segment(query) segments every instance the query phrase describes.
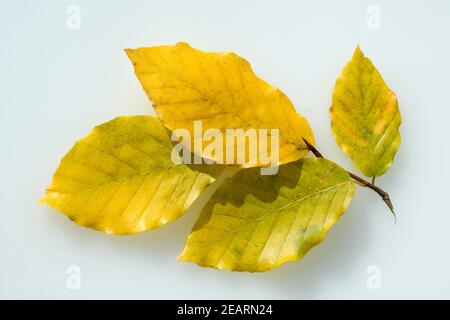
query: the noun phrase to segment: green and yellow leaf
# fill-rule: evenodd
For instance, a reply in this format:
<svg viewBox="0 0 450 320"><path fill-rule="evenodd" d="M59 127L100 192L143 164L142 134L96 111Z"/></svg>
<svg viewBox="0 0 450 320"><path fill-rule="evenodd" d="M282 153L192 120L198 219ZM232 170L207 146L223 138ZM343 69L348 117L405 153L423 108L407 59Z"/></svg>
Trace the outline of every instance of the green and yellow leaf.
<svg viewBox="0 0 450 320"><path fill-rule="evenodd" d="M332 131L339 146L346 154L352 158L357 168L365 175L369 177L375 177L384 174L390 167L400 144L400 139L399 127L401 123L401 117L396 96L388 87L382 77L369 58L365 57L358 45L352 58L347 64L336 82L330 110Z"/></svg>
<svg viewBox="0 0 450 320"><path fill-rule="evenodd" d="M44 197L40 202L50 205L63 213L80 225L93 228L107 233L120 234L132 234L161 226L180 217L207 186L212 183L222 169L211 165L208 174L183 164L174 164L171 159L172 143L168 132L158 119L150 116L129 116L117 118L94 128L92 132L75 144L62 160Z"/></svg>
<svg viewBox="0 0 450 320"><path fill-rule="evenodd" d="M125 50L134 66L135 72L158 115L166 126L173 131L184 127L191 132L191 146L194 145L194 120L201 120L204 131L211 129L218 129L226 136L226 129L279 129L280 141L279 164L294 161L306 155L308 150L303 141L302 137L314 144L314 137L309 125L305 118L298 114L287 96L255 75L247 61L231 52L205 52L195 49L183 42L173 46L159 46ZM209 158L221 164L222 156L211 154ZM242 143L248 151L249 140ZM204 147L209 142L201 141ZM224 149L224 153L233 151ZM260 161L256 160L256 165L260 165Z"/></svg>
<svg viewBox="0 0 450 320"><path fill-rule="evenodd" d="M277 175L269 176L261 176L256 168L242 170L226 181L216 192L204 208L192 232L189 236L179 260L194 262L201 266L238 271L261 272L276 268L284 262L300 259L314 246L321 241L329 229L347 208L354 194L354 184L347 172L333 162L323 159L305 158L295 162L281 166Z"/></svg>

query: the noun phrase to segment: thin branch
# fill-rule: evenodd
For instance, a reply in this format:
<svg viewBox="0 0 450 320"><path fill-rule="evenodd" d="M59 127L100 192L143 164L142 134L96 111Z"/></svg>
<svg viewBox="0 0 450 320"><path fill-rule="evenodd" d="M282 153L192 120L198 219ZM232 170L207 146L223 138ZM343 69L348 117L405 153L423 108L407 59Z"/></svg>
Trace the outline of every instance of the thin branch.
<svg viewBox="0 0 450 320"><path fill-rule="evenodd" d="M396 221L396 217L392 203L388 194L388 193L372 183L356 175L351 172L347 171L351 178L355 180L359 184L362 186L369 188L373 190L379 195L389 208L392 213L394 217ZM311 144L306 140L306 139L302 138L305 143L311 152L318 158L324 158L322 154Z"/></svg>

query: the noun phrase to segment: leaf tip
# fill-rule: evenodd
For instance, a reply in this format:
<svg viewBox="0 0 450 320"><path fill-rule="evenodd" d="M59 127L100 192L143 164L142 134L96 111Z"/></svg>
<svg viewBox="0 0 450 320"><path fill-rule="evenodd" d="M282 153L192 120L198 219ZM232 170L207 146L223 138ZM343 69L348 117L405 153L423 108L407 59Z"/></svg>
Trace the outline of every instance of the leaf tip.
<svg viewBox="0 0 450 320"><path fill-rule="evenodd" d="M51 207L51 194L50 194L47 189L44 194L36 203L36 204L43 205L50 205Z"/></svg>
<svg viewBox="0 0 450 320"><path fill-rule="evenodd" d="M129 59L133 64L134 66L136 63L134 58L135 56L135 51L138 49L126 48L124 49L123 49Z"/></svg>
<svg viewBox="0 0 450 320"><path fill-rule="evenodd" d="M206 266L192 259L187 251L188 251L186 247L185 247L181 253L177 256L176 261L179 262L188 262L197 264L197 265L205 267Z"/></svg>
<svg viewBox="0 0 450 320"><path fill-rule="evenodd" d="M364 57L364 54L362 50L361 49L360 44L357 44L356 48L353 55L354 58L360 58Z"/></svg>
<svg viewBox="0 0 450 320"><path fill-rule="evenodd" d="M184 256L184 252L181 253L181 254L177 256L176 261L180 262L185 261L186 261L185 257Z"/></svg>

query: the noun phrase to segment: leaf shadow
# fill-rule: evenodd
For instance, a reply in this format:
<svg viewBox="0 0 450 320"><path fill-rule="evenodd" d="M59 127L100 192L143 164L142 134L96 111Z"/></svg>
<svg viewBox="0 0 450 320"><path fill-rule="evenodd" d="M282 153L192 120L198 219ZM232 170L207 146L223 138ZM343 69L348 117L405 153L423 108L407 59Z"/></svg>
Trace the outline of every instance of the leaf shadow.
<svg viewBox="0 0 450 320"><path fill-rule="evenodd" d="M221 184L221 188L214 196L216 200L206 204L207 208L206 210L207 214L202 215L195 224L193 230L201 229L210 219L213 211L211 207L220 204L223 206L230 203L234 208L239 208L247 201L249 196L253 197L258 200L265 203L270 204L274 203L279 196L280 190L282 188L294 189L298 184L303 168L303 161L299 161L285 165L280 166L276 175L261 175L261 168L256 167L238 171L233 175L233 179L227 179ZM233 193L231 197L226 194ZM256 184L259 188L253 188ZM237 184L240 188L235 188Z"/></svg>

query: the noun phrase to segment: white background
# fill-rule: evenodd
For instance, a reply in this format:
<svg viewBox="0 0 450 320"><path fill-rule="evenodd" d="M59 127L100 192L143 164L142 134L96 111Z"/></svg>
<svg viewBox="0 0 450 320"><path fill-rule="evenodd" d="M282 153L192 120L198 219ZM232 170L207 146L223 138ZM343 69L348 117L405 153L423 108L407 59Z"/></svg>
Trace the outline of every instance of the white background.
<svg viewBox="0 0 450 320"><path fill-rule="evenodd" d="M450 298L450 211L448 207L449 147L450 1L444 1L180 1L2 1L0 12L0 136L1 142L0 157L0 298L226 298ZM261 274L235 273L202 268L176 259L205 199L199 202L182 218L161 229L132 236L111 236L78 226L51 208L37 204L61 158L77 140L89 132L92 127L120 115L154 114L122 48L175 43L187 40L192 46L208 51L233 51L249 60L258 75L283 90L312 125L321 151L328 157L353 170L352 164L334 143L329 124L328 109L335 80L358 43L379 69L390 87L397 93L403 118L401 146L392 169L377 182L391 194L399 219L396 227L384 203L372 192L359 188L349 209L321 243L301 261L287 263L276 270ZM81 8L81 30L68 30L66 10L70 4ZM68 290L66 268L77 264L81 269L81 290ZM367 269L375 264L381 272L381 290L369 290ZM369 5L377 5L382 12L379 31L367 27Z"/></svg>

